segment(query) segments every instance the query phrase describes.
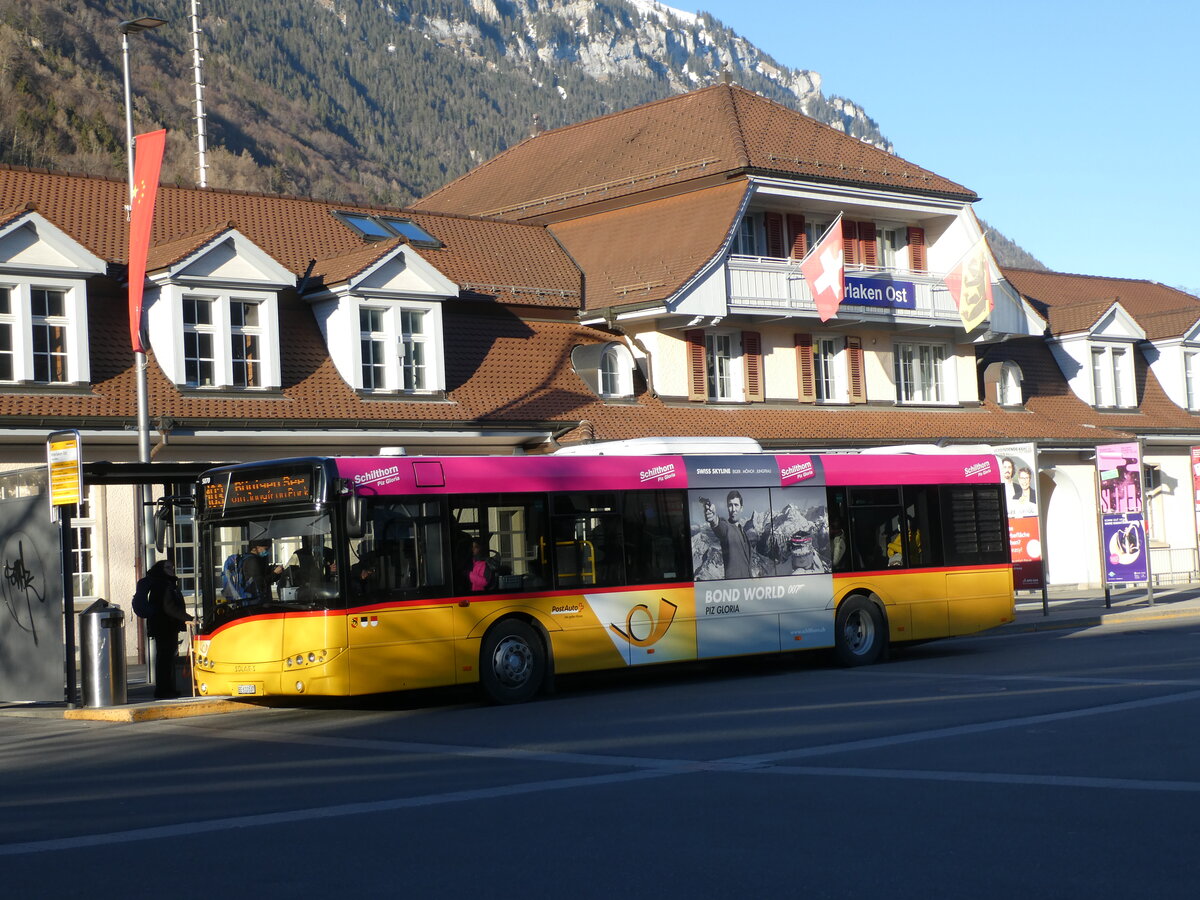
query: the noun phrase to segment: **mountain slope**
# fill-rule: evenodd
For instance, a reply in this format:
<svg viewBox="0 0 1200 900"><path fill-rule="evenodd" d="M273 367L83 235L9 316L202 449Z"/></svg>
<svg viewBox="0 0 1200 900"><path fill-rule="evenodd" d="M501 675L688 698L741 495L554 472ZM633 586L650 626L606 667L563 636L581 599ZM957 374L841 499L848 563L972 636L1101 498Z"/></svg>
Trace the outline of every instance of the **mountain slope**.
<svg viewBox="0 0 1200 900"><path fill-rule="evenodd" d="M704 85L726 78L890 151L876 123L849 100L823 95L819 74L783 66L706 14L691 15L645 0L416 0L382 5L372 0L200 0L209 186L400 206L420 197L541 128L558 127ZM164 181L197 182L189 0L130 5L109 0L0 0L0 162L123 177L125 169L119 22L128 16L155 15L169 20L165 27L130 37L136 131L169 128Z"/></svg>

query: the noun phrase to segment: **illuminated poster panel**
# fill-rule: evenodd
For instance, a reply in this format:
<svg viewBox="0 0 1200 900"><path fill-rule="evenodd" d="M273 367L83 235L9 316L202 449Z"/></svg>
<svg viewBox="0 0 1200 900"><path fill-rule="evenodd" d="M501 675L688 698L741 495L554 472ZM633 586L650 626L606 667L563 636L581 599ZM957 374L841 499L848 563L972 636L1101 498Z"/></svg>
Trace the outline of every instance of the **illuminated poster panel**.
<svg viewBox="0 0 1200 900"><path fill-rule="evenodd" d="M1037 450L1033 443L1025 443L993 447L1000 469L1006 501L1015 590L1037 590L1042 588L1044 581L1044 564L1037 490Z"/></svg>
<svg viewBox="0 0 1200 900"><path fill-rule="evenodd" d="M1142 461L1140 444L1135 442L1097 446L1097 462L1101 519L1101 554L1106 584L1146 583L1149 577L1148 556L1143 509Z"/></svg>

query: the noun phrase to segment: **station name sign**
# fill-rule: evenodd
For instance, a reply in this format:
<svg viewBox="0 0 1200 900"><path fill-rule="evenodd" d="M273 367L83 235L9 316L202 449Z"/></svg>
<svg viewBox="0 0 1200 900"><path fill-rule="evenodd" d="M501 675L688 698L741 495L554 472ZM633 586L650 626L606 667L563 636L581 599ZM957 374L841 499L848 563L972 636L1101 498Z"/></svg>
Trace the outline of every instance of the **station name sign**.
<svg viewBox="0 0 1200 900"><path fill-rule="evenodd" d="M848 276L845 279L845 289L843 303L853 305L906 309L916 309L916 289L914 283L882 278L859 278Z"/></svg>

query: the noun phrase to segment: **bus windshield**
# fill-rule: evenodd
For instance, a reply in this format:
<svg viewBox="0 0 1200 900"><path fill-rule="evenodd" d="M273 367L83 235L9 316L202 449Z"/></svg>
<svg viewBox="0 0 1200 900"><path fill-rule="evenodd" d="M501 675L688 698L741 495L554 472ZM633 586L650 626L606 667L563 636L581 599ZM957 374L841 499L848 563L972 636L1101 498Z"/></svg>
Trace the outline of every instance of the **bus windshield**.
<svg viewBox="0 0 1200 900"><path fill-rule="evenodd" d="M215 521L207 526L205 538L213 552L212 583L205 591L205 620L218 625L237 618L274 610L313 610L340 606L339 580L329 512L310 512L295 514L264 514L248 519Z"/></svg>

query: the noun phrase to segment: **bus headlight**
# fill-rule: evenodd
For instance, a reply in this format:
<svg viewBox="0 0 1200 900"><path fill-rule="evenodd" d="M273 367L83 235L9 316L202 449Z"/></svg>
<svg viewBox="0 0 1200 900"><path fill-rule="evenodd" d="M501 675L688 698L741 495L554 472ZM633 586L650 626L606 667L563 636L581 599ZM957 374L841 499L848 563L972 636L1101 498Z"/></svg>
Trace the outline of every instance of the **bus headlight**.
<svg viewBox="0 0 1200 900"><path fill-rule="evenodd" d="M295 684L296 691L299 693L303 693L304 689L304 683L301 681L297 681Z"/></svg>

